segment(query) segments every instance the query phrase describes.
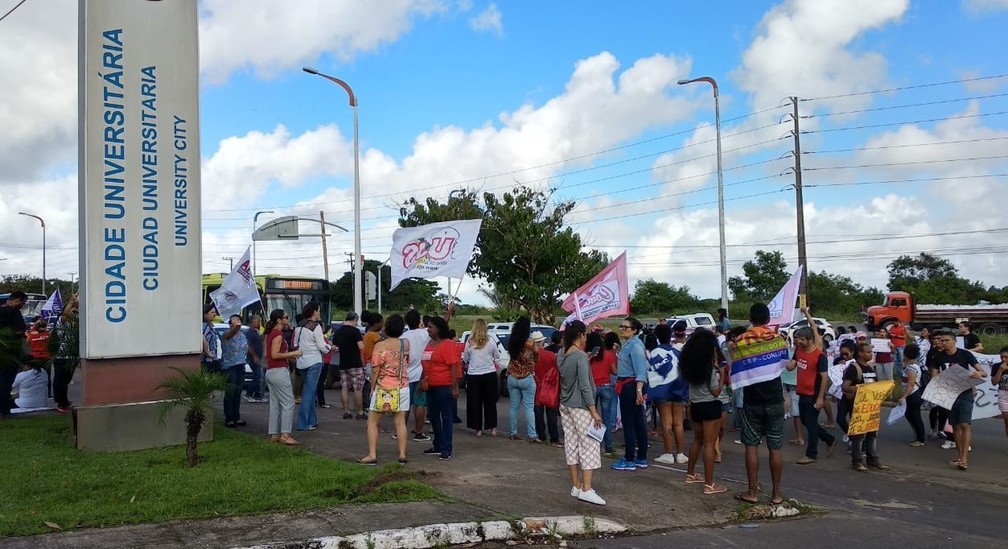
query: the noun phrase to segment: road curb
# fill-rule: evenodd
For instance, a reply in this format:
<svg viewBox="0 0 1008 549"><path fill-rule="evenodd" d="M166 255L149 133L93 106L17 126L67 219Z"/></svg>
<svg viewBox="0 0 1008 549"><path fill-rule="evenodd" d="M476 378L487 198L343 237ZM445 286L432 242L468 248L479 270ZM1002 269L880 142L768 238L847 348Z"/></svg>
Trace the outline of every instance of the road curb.
<svg viewBox="0 0 1008 549"><path fill-rule="evenodd" d="M259 545L244 549L291 549L300 548L323 549L396 549L407 547L421 549L450 545L496 541L516 540L541 536L595 536L601 534L619 534L628 530L625 526L613 520L577 515L552 517L531 517L513 521L496 521L435 524L409 528L384 530L343 536L324 537L292 542L282 542Z"/></svg>

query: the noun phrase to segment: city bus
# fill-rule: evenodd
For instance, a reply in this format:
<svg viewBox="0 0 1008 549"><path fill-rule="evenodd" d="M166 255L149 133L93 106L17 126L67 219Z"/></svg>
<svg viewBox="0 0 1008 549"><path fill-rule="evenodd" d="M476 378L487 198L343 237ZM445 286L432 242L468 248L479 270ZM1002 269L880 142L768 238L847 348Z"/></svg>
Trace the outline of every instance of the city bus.
<svg viewBox="0 0 1008 549"><path fill-rule="evenodd" d="M331 318L330 305L331 297L329 280L304 277L282 276L269 274L255 276L254 279L263 301L246 306L241 314L244 324L248 323L252 315L260 313L264 324L268 319L269 313L276 309L283 309L293 321L300 314L304 306L313 301L320 303L321 320L324 326L329 326ZM202 275L203 303L210 303L210 293L219 288L227 274L217 273Z"/></svg>

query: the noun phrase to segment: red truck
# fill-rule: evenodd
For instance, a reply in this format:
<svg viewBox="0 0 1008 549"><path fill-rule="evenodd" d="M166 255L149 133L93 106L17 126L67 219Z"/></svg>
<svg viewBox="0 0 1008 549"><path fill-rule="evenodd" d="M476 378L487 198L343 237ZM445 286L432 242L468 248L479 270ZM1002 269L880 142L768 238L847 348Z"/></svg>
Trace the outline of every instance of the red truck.
<svg viewBox="0 0 1008 549"><path fill-rule="evenodd" d="M866 328L871 331L888 328L898 319L905 325L915 329L926 327L932 329L940 327L952 328L960 321L970 321L975 331L987 335L995 335L1005 332L1008 327L1008 304L994 305L918 305L912 295L906 292L895 291L886 295L883 305L868 307L866 314Z"/></svg>

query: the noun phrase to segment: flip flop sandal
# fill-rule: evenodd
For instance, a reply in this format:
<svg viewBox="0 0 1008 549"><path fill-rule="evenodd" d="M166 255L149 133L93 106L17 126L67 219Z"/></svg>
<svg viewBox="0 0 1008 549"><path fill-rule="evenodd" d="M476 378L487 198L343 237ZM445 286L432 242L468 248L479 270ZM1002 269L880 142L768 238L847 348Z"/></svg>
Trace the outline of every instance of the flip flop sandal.
<svg viewBox="0 0 1008 549"><path fill-rule="evenodd" d="M362 465L375 466L377 465L377 459L372 459L362 458L358 460L357 459L357 463Z"/></svg>
<svg viewBox="0 0 1008 549"><path fill-rule="evenodd" d="M398 461L398 463L404 465L408 463L409 462L408 458L399 458Z"/></svg>
<svg viewBox="0 0 1008 549"><path fill-rule="evenodd" d="M968 470L968 466L967 464L960 461L957 465L958 469L964 471Z"/></svg>
<svg viewBox="0 0 1008 549"><path fill-rule="evenodd" d="M685 479L685 483L689 484L698 483L703 483L704 479L700 475L696 474L691 475L687 474Z"/></svg>
<svg viewBox="0 0 1008 549"><path fill-rule="evenodd" d="M790 441L789 439L789 444L795 445L798 446L802 446L806 445L805 441L803 441L796 439L791 439Z"/></svg>
<svg viewBox="0 0 1008 549"><path fill-rule="evenodd" d="M776 506L784 504L784 500L782 499L778 500L771 500L770 504Z"/></svg>
<svg viewBox="0 0 1008 549"><path fill-rule="evenodd" d="M298 446L302 444L298 441L290 437L285 437L287 438L281 438L280 443L285 445L292 446Z"/></svg>
<svg viewBox="0 0 1008 549"><path fill-rule="evenodd" d="M704 488L704 495L712 495L727 492L727 487L723 485L715 484L706 485L705 483Z"/></svg>

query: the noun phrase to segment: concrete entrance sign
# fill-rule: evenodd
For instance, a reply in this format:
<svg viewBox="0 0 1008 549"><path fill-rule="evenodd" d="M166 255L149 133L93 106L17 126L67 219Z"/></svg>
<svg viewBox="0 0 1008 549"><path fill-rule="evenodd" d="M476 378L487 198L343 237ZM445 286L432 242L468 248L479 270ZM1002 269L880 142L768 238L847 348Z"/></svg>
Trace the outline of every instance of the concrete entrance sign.
<svg viewBox="0 0 1008 549"><path fill-rule="evenodd" d="M199 368L201 310L201 236L197 0L150 1L132 0L79 0L79 193L81 358L83 367L83 405L75 410L79 447L102 449L162 445L166 442L157 429L157 384L174 373L169 367Z"/></svg>

